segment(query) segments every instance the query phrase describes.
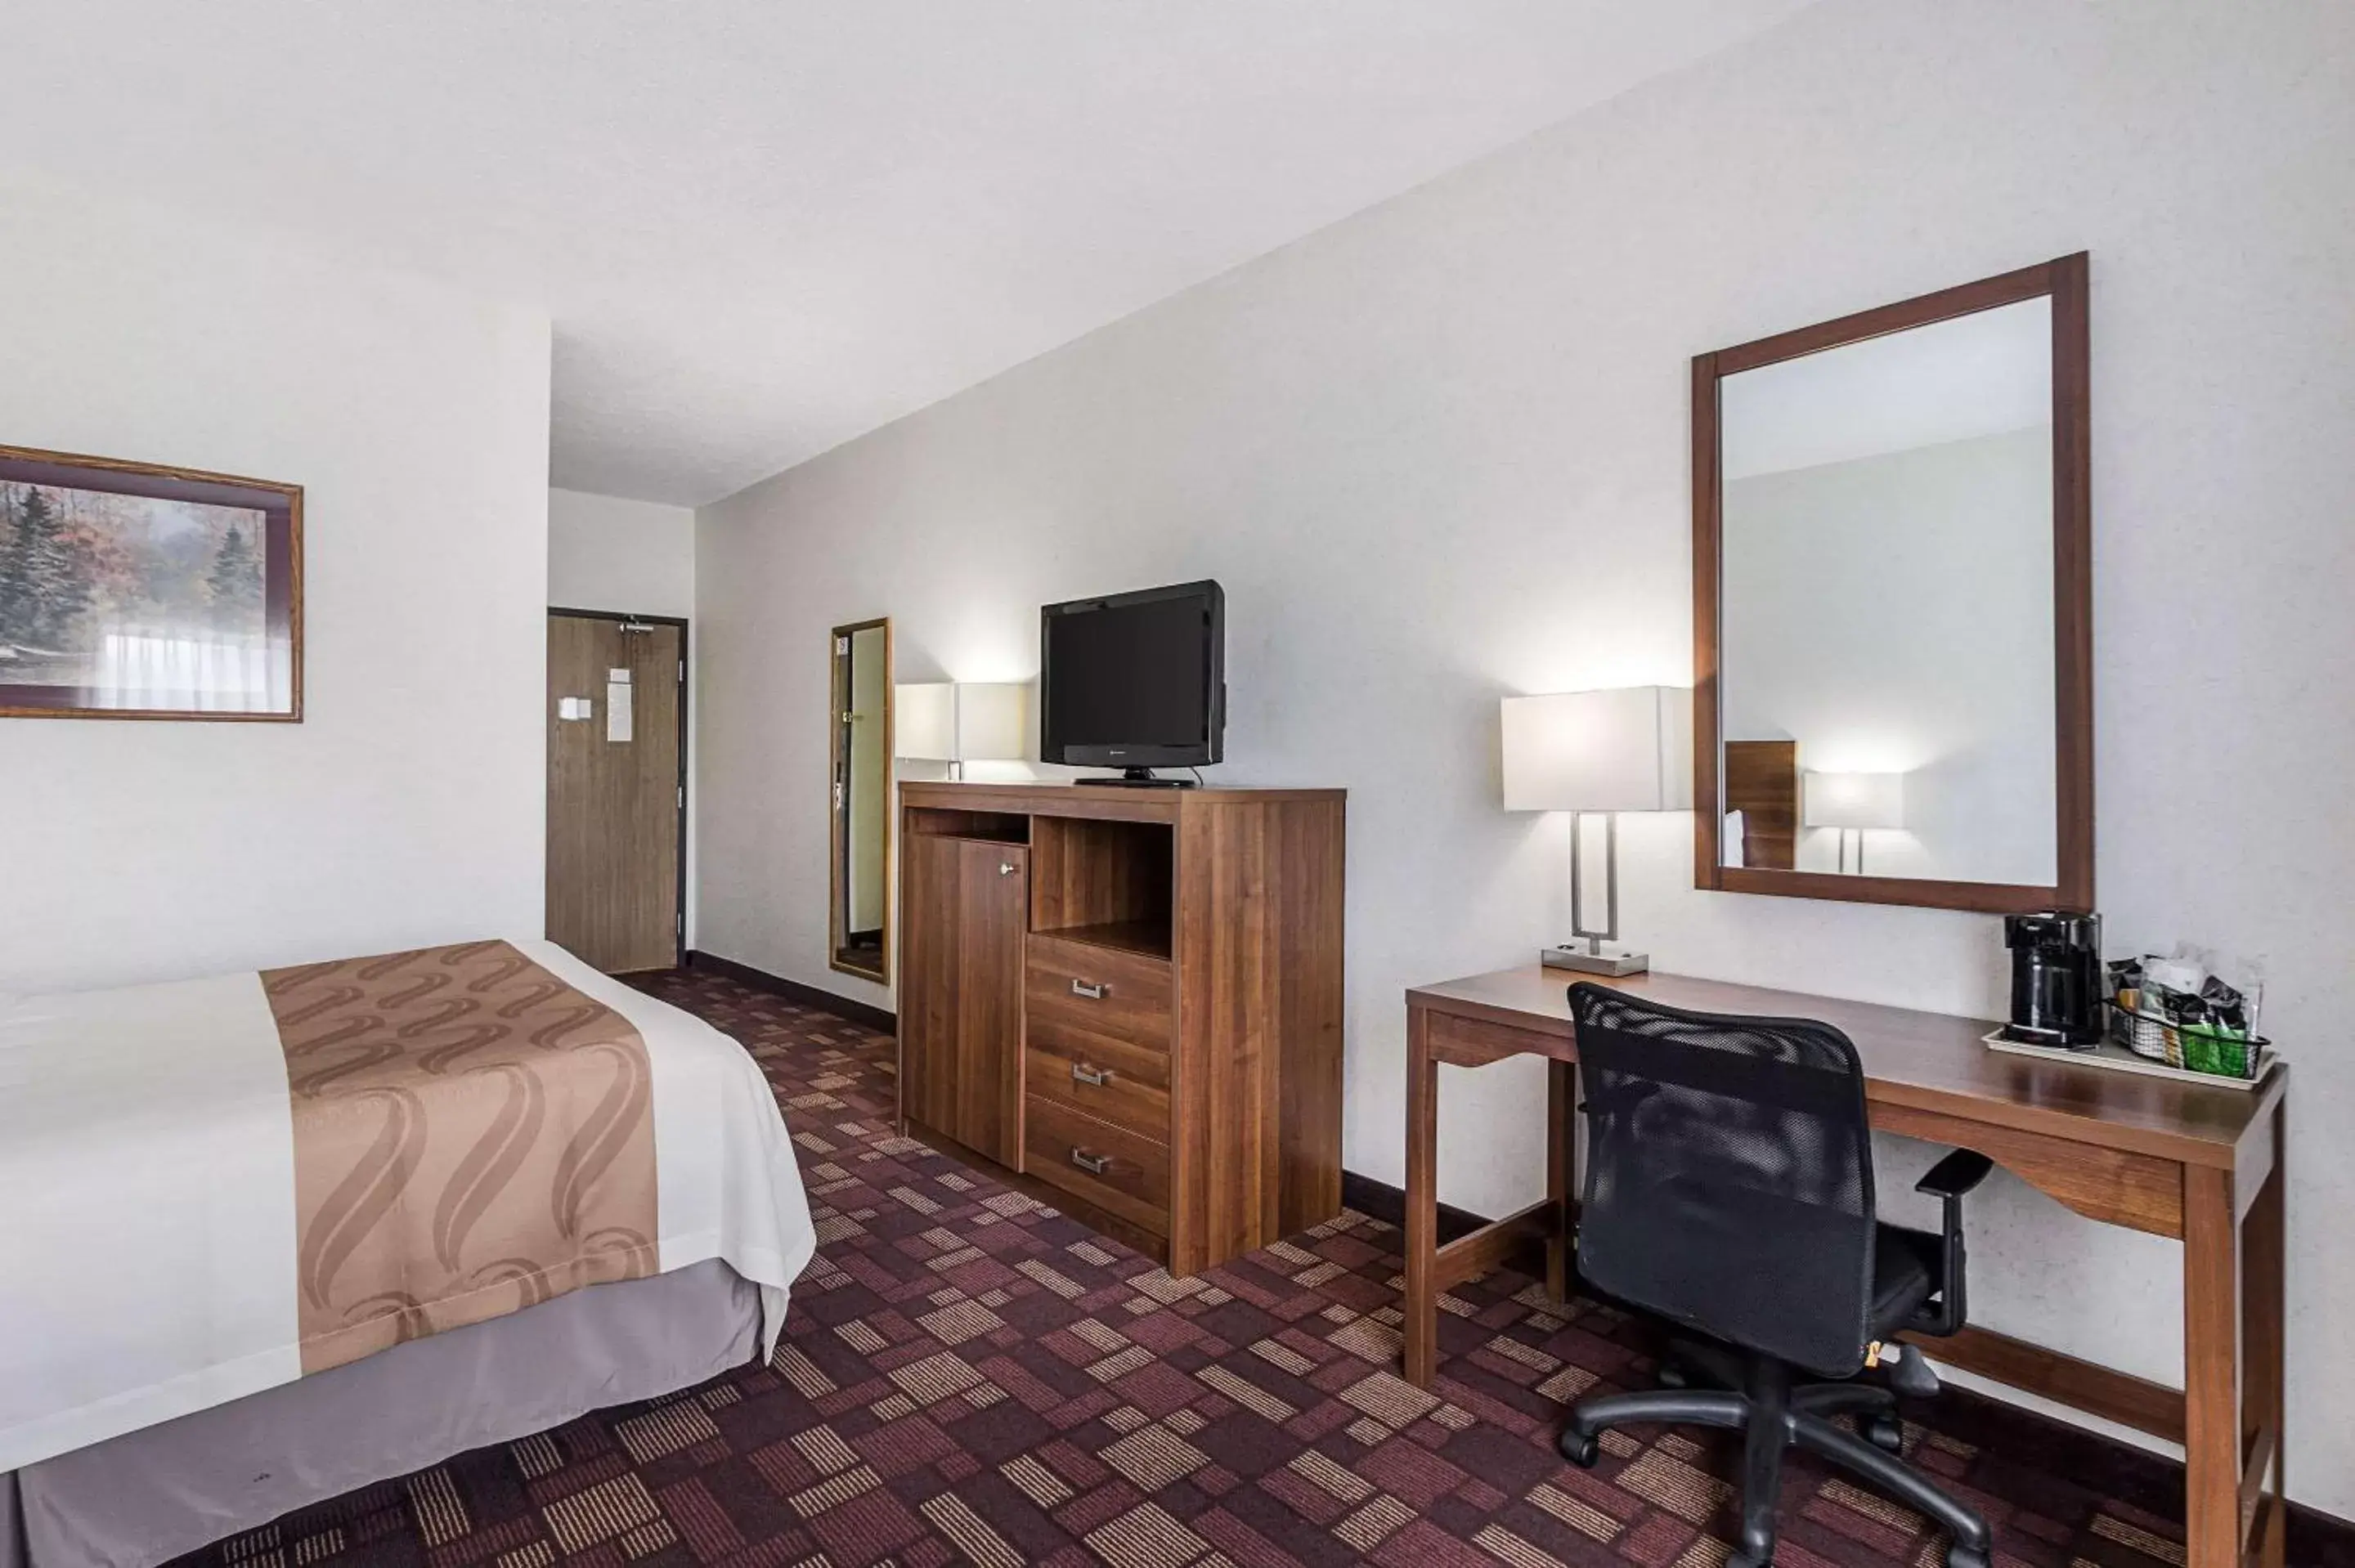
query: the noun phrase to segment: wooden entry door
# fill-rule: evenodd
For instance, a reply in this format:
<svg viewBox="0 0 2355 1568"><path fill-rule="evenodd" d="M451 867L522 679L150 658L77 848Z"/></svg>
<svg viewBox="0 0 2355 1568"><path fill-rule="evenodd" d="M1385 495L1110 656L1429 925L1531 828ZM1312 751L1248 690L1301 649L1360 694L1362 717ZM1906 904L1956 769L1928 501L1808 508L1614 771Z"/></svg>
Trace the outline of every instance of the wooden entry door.
<svg viewBox="0 0 2355 1568"><path fill-rule="evenodd" d="M1028 909L1028 849L1018 843L917 834L904 838L907 920L902 928L900 1012L902 1114L1010 1168L1020 1168L1023 948Z"/></svg>
<svg viewBox="0 0 2355 1568"><path fill-rule="evenodd" d="M668 968L679 963L683 948L682 865L685 793L683 736L686 626L685 622L553 610L549 622L548 694L547 936L582 960L609 974Z"/></svg>

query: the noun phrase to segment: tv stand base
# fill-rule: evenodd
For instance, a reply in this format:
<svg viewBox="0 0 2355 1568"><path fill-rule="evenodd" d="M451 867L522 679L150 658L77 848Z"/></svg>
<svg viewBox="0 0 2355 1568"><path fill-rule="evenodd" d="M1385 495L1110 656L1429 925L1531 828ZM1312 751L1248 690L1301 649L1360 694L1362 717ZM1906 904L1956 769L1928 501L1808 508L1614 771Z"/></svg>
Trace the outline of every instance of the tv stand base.
<svg viewBox="0 0 2355 1568"><path fill-rule="evenodd" d="M1150 768L1132 767L1125 768L1119 777L1085 778L1076 781L1091 787L1171 788L1178 789L1199 787L1194 779L1157 777Z"/></svg>

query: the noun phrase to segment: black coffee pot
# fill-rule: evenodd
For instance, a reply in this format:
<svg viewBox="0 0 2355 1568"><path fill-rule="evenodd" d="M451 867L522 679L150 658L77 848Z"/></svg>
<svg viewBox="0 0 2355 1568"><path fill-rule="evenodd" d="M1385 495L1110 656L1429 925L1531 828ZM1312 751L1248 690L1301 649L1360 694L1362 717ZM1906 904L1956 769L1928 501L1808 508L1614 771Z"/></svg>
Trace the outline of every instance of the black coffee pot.
<svg viewBox="0 0 2355 1568"><path fill-rule="evenodd" d="M2098 915L2050 914L2007 916L2004 938L2012 959L2009 1020L2004 1033L2009 1039L2047 1046L2083 1047L2096 1044L2104 1038L2100 923Z"/></svg>

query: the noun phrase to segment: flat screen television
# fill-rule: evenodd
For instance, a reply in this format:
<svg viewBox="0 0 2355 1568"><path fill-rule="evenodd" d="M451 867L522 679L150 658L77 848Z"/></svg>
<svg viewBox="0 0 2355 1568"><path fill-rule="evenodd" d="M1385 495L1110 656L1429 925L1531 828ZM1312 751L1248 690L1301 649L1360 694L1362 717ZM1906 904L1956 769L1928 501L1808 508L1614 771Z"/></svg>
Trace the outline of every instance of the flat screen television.
<svg viewBox="0 0 2355 1568"><path fill-rule="evenodd" d="M1044 606L1041 612L1041 756L1045 761L1070 766L1122 768L1124 782L1154 782L1153 768L1205 766L1221 760L1225 700L1223 675L1223 593L1217 581L1203 581Z"/></svg>

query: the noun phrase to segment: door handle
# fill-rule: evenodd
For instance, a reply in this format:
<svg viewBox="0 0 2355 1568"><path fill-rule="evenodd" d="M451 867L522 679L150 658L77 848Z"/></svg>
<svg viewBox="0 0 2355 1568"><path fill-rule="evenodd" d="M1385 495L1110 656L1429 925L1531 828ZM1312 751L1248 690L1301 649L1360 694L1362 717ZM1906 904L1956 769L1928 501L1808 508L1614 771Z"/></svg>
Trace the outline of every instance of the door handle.
<svg viewBox="0 0 2355 1568"><path fill-rule="evenodd" d="M1012 863L1001 862L997 869L998 874L1002 876L1014 874L1018 868Z"/></svg>
<svg viewBox="0 0 2355 1568"><path fill-rule="evenodd" d="M1108 982L1091 982L1074 978L1071 982L1071 991L1072 995L1095 1000L1103 1000L1112 990Z"/></svg>
<svg viewBox="0 0 2355 1568"><path fill-rule="evenodd" d="M1112 1164L1111 1156L1092 1154L1082 1149L1074 1147L1071 1154L1071 1162L1080 1169L1100 1176L1107 1173Z"/></svg>
<svg viewBox="0 0 2355 1568"><path fill-rule="evenodd" d="M1082 1084L1099 1086L1108 1086L1115 1075L1114 1070L1099 1068L1083 1063L1074 1062L1071 1067L1071 1075L1074 1081Z"/></svg>

